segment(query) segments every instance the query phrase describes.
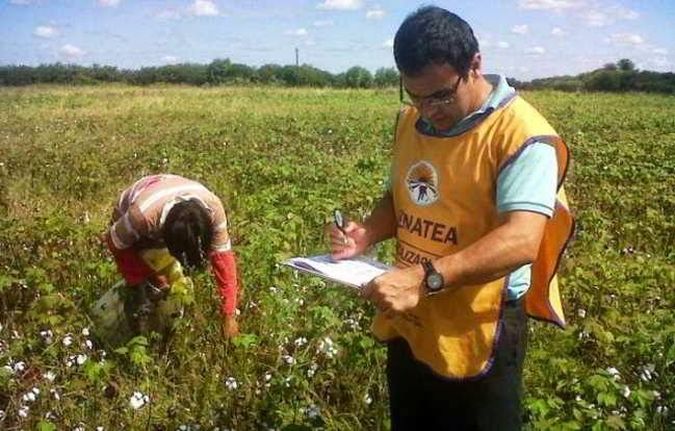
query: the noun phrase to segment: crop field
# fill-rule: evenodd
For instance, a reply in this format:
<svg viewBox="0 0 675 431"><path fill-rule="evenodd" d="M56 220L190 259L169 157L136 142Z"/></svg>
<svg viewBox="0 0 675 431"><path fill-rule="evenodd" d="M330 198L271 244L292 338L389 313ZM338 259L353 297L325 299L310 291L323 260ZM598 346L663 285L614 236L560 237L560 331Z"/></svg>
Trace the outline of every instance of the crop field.
<svg viewBox="0 0 675 431"><path fill-rule="evenodd" d="M285 257L326 251L322 228L335 207L357 220L365 215L382 193L387 176L398 90L329 90L240 87L207 88L102 86L98 87L36 87L0 89L0 429L7 430L268 430L388 430L388 402L384 372L385 348L368 333L373 309L347 290L278 266ZM620 95L531 92L522 95L542 112L569 144L574 160L565 185L578 221L577 233L561 269L563 299L569 326L564 330L530 320L529 350L525 365L524 416L527 430L675 430L675 97L633 94ZM209 272L195 276L196 298L169 341L138 337L125 346L110 346L95 337L88 307L119 279L111 257L97 238L107 227L113 203L121 190L142 175L167 171L202 181L225 201L245 292L240 305L242 335L226 343L220 334L217 294ZM387 242L372 252L390 261L393 245Z"/></svg>

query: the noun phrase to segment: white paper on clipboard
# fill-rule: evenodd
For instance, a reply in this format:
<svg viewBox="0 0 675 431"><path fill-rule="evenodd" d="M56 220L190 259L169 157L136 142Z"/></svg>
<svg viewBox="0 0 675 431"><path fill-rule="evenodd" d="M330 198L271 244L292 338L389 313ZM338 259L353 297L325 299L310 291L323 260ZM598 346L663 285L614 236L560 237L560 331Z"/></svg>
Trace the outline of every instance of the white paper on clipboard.
<svg viewBox="0 0 675 431"><path fill-rule="evenodd" d="M303 272L316 275L329 280L348 286L359 289L373 279L382 274L390 269L390 267L377 261L363 257L359 257L335 261L328 254L308 257L295 257L283 262L283 264Z"/></svg>

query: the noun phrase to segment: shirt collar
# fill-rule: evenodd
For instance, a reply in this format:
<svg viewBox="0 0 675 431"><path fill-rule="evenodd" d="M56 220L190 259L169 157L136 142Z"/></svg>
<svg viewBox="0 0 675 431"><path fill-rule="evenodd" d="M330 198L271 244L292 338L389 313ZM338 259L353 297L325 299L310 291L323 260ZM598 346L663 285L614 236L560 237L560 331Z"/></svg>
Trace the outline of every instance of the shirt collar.
<svg viewBox="0 0 675 431"><path fill-rule="evenodd" d="M494 87L481 106L461 120L451 128L447 130L436 130L431 123L420 117L416 125L417 129L422 133L427 135L441 137L457 136L469 130L477 125L494 111L509 102L516 94L515 89L509 85L505 77L501 75L488 74L483 76Z"/></svg>

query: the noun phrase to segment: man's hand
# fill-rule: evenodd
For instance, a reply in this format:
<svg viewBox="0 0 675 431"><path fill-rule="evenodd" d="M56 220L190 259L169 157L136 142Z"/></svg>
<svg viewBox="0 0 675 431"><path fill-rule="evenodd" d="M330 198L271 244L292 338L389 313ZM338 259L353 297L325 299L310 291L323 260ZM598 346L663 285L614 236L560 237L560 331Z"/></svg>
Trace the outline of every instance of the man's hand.
<svg viewBox="0 0 675 431"><path fill-rule="evenodd" d="M364 289L362 295L369 300L382 312L389 314L393 312L399 313L407 311L417 306L421 297L424 295L425 289L423 285L424 271L421 265L417 265L404 269L393 269L372 280Z"/></svg>
<svg viewBox="0 0 675 431"><path fill-rule="evenodd" d="M360 255L370 246L366 227L362 224L350 221L344 229L345 235L332 223L326 226L325 231L330 240L331 252L331 257L336 260L344 259Z"/></svg>
<svg viewBox="0 0 675 431"><path fill-rule="evenodd" d="M239 328L238 323L234 315L229 315L224 317L222 324L222 329L223 337L227 339L233 338L239 334Z"/></svg>

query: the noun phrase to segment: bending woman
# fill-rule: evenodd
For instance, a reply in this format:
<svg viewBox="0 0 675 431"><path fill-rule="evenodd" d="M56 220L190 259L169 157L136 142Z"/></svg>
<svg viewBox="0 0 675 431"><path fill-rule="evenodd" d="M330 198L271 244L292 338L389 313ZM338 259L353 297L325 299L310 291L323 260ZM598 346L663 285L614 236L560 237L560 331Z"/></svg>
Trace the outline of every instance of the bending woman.
<svg viewBox="0 0 675 431"><path fill-rule="evenodd" d="M235 255L231 248L226 216L220 199L200 183L177 175L161 174L144 177L122 192L113 212L113 220L107 235L107 244L114 257L118 269L135 296L130 306L134 329L143 332L153 296L163 296L169 288L165 278L158 275L139 255L142 250L153 248L167 248L169 252L187 271L203 269L210 260L221 300L222 327L225 337L231 337L239 333L235 313L238 291L238 284Z"/></svg>

